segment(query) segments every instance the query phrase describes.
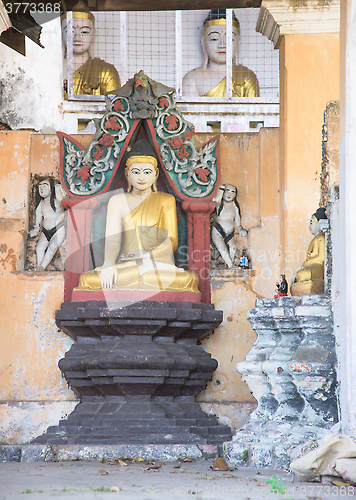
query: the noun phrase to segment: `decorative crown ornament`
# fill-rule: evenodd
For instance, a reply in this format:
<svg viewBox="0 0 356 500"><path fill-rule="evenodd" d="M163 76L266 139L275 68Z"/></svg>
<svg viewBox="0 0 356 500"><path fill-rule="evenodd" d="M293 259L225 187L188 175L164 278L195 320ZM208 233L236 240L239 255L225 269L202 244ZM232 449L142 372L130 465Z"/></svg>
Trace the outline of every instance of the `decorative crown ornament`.
<svg viewBox="0 0 356 500"><path fill-rule="evenodd" d="M101 194L113 188L114 180L125 164L127 153L133 145L135 135L144 119L147 133L157 159L171 188L180 200L197 199L208 201L213 198L218 187L220 174L219 157L219 138L215 137L206 143L202 148L198 149L193 141L194 126L182 116L175 103L175 90L151 79L141 70L121 88L107 93L106 100L106 111L101 119L95 119L96 132L87 151L74 139L66 134L58 132L61 146L61 178L63 186L69 196L80 198Z"/></svg>

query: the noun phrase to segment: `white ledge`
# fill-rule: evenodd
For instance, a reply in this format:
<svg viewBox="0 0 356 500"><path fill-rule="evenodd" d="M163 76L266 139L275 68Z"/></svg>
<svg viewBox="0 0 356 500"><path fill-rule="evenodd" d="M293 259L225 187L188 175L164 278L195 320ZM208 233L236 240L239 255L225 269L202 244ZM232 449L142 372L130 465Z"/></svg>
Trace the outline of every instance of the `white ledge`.
<svg viewBox="0 0 356 500"><path fill-rule="evenodd" d="M278 40L281 35L292 34L340 33L340 0L317 0L302 2L298 2L294 0L263 0L256 26L256 31L264 35L274 43L275 49L278 45Z"/></svg>

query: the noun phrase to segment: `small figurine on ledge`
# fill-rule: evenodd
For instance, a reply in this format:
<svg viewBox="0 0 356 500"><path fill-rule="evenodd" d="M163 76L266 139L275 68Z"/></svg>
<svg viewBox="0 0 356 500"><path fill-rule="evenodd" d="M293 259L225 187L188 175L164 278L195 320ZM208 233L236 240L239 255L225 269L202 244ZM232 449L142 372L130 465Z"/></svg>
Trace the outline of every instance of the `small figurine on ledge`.
<svg viewBox="0 0 356 500"><path fill-rule="evenodd" d="M288 282L287 282L285 274L281 274L278 281L276 283L276 288L274 298L276 298L289 295L288 294Z"/></svg>
<svg viewBox="0 0 356 500"><path fill-rule="evenodd" d="M241 225L241 217L239 204L237 200L237 188L230 184L220 185L217 195L214 200L216 207L216 215L212 225L211 234L212 240L217 250L228 268L233 267L237 252L236 242L234 237L236 229L242 237L247 237L247 231Z"/></svg>
<svg viewBox="0 0 356 500"><path fill-rule="evenodd" d="M40 272L45 271L58 249L62 251L66 233L64 222L64 210L61 204L61 200L65 197L60 184L55 184L53 179L48 178L41 181L38 186L39 195L42 199L36 209L36 214L35 225L29 234L31 238L35 237L41 232L40 236L36 244L36 250L37 264L36 271Z"/></svg>
<svg viewBox="0 0 356 500"><path fill-rule="evenodd" d="M245 249L243 249L240 258L239 267L242 269L249 269L249 261L247 255L247 250Z"/></svg>
<svg viewBox="0 0 356 500"><path fill-rule="evenodd" d="M325 208L318 208L311 218L309 228L314 237L309 245L307 253L307 258L302 267L297 273L293 284L292 284L290 289L291 295L320 294L324 293L324 272L325 250L325 236L322 230L322 220L327 219L326 210Z"/></svg>

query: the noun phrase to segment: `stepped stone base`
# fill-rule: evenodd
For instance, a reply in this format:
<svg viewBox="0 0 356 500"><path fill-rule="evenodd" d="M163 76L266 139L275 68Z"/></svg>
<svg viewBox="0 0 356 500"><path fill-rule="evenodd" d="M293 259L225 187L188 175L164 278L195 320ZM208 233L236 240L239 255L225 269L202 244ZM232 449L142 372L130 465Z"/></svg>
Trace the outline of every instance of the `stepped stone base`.
<svg viewBox="0 0 356 500"><path fill-rule="evenodd" d="M59 366L72 388L80 397L81 401L67 418L60 421L58 426L50 427L45 434L34 439L33 444L64 445L84 444L89 445L184 444L217 445L231 439L231 431L229 427L218 424L217 417L204 414L194 397L205 387L218 363L196 343L222 322L222 311L214 311L214 305L188 302L145 301L134 303L119 301L110 302L88 301L83 303L64 303L56 315L57 326L77 341L59 362Z"/></svg>

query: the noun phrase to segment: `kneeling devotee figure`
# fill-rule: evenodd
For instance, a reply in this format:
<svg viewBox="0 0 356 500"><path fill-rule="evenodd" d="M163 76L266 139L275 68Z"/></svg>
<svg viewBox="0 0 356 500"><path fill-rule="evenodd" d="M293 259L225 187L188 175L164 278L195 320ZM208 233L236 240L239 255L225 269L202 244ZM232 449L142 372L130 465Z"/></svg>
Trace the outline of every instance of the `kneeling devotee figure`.
<svg viewBox="0 0 356 500"><path fill-rule="evenodd" d="M306 261L304 262L302 267L297 273L293 284L290 289L291 295L320 294L324 293L324 272L325 250L325 236L321 229L321 220L327 219L326 211L325 208L319 208L312 216L310 221L309 228L314 237L310 243L308 248Z"/></svg>
<svg viewBox="0 0 356 500"><path fill-rule="evenodd" d="M83 273L80 278L78 290L123 289L149 290L186 291L198 293L198 277L195 273L175 267L173 253L178 247L178 233L175 197L167 193L157 192L156 183L159 172L155 155L149 143L141 140L135 143L127 158L125 173L128 183L128 192L111 196L108 206L105 239L105 253L104 264L93 271Z"/></svg>
<svg viewBox="0 0 356 500"><path fill-rule="evenodd" d="M208 18L204 21L203 34L201 41L204 57L203 65L188 72L183 79L183 94L189 96L197 96L226 97L226 29L227 31L226 9L210 10ZM232 97L259 97L259 84L255 73L248 68L238 63L240 39L240 27L238 19L233 14L231 27L232 33Z"/></svg>

